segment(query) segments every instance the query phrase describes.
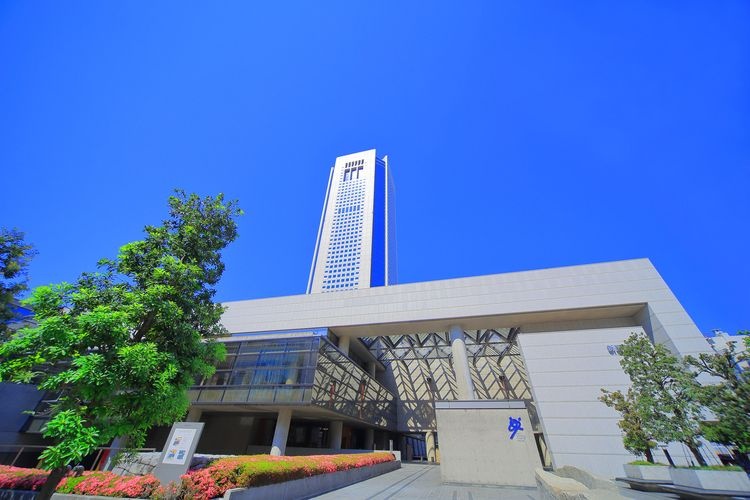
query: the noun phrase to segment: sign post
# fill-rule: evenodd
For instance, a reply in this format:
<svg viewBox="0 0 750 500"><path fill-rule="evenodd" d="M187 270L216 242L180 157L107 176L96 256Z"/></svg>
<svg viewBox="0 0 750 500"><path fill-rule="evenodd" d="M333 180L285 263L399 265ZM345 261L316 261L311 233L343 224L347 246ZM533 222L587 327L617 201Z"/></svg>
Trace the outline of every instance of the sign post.
<svg viewBox="0 0 750 500"><path fill-rule="evenodd" d="M158 462L154 471L154 475L159 479L161 483L166 485L170 482L179 480L180 476L186 473L189 467L201 435L204 425L202 422L176 422L173 425Z"/></svg>

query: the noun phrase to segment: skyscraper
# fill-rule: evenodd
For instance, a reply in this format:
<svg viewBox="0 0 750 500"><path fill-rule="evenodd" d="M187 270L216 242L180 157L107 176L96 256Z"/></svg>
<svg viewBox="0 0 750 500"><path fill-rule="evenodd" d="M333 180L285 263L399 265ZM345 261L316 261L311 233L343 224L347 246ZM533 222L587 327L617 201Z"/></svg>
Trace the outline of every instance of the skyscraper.
<svg viewBox="0 0 750 500"><path fill-rule="evenodd" d="M394 189L387 156L378 158L374 149L338 157L330 171L329 180L308 282L307 293L319 293L390 285L396 283L396 253Z"/></svg>

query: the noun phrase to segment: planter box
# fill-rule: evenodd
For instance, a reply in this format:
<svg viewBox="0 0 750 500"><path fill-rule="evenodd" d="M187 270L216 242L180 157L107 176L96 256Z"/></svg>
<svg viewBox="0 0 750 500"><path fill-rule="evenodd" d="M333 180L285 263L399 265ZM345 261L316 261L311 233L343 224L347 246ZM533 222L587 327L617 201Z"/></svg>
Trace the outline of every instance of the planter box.
<svg viewBox="0 0 750 500"><path fill-rule="evenodd" d="M321 474L305 478L259 487L230 489L224 495L223 500L241 500L263 498L271 498L278 500L308 498L337 489L401 468L401 461L391 461L370 466L325 474ZM34 500L38 493L37 491L16 490L0 489L0 500ZM54 493L51 500L135 500L126 498Z"/></svg>
<svg viewBox="0 0 750 500"><path fill-rule="evenodd" d="M744 471L730 471L702 470L678 468L670 468L672 480L675 486L680 486L699 489L723 491L744 492L750 492L750 480Z"/></svg>
<svg viewBox="0 0 750 500"><path fill-rule="evenodd" d="M670 474L670 467L666 466L652 465L654 466L624 464L623 467L628 478L638 479L652 481L661 481L665 483L669 483L673 481Z"/></svg>
<svg viewBox="0 0 750 500"><path fill-rule="evenodd" d="M223 500L245 500L263 498L271 498L278 500L309 498L337 489L389 472L399 469L401 465L400 461L391 461L370 466L324 474L258 487L230 489L224 495Z"/></svg>
<svg viewBox="0 0 750 500"><path fill-rule="evenodd" d="M38 491L24 490L0 489L0 500L34 500L38 493Z"/></svg>

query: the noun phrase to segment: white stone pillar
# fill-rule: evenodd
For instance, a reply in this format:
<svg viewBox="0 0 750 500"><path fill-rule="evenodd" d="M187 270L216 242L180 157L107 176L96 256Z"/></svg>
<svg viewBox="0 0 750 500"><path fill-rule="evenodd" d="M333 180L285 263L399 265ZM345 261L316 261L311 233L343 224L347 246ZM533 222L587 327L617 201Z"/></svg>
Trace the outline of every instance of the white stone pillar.
<svg viewBox="0 0 750 500"><path fill-rule="evenodd" d="M464 338L464 332L462 327L454 325L450 327L450 335L453 365L459 400L471 400L476 399L475 393L470 371Z"/></svg>
<svg viewBox="0 0 750 500"><path fill-rule="evenodd" d="M292 413L292 409L283 409L279 411L273 438L270 455L280 456L285 454L286 446Z"/></svg>
<svg viewBox="0 0 750 500"><path fill-rule="evenodd" d="M335 450L339 450L341 449L343 429L343 421L331 421L329 425L329 448Z"/></svg>
<svg viewBox="0 0 750 500"><path fill-rule="evenodd" d="M194 407L190 407L186 417L185 420L187 422L199 422L202 415L202 410L198 408Z"/></svg>
<svg viewBox="0 0 750 500"><path fill-rule="evenodd" d="M430 462L436 462L436 454L435 435L435 431L426 431L426 448L427 460Z"/></svg>
<svg viewBox="0 0 750 500"><path fill-rule="evenodd" d="M368 374L373 378L377 377L376 376L376 363L373 361L371 361L367 363L367 368Z"/></svg>
<svg viewBox="0 0 750 500"><path fill-rule="evenodd" d="M364 448L368 450L373 450L374 448L374 440L375 434L374 429L370 428L366 428L365 441L365 446Z"/></svg>
<svg viewBox="0 0 750 500"><path fill-rule="evenodd" d="M296 384L298 383L299 369L298 367L289 367L287 373L287 377L285 383L287 385L291 385Z"/></svg>
<svg viewBox="0 0 750 500"><path fill-rule="evenodd" d="M350 342L350 338L348 337L339 337L338 347L344 354L348 356L349 352Z"/></svg>

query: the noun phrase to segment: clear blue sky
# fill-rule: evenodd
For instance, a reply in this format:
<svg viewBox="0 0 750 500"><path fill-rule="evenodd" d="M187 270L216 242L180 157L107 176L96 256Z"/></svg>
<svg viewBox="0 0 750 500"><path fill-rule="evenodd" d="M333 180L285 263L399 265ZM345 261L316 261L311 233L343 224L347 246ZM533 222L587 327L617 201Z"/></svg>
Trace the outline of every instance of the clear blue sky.
<svg viewBox="0 0 750 500"><path fill-rule="evenodd" d="M650 258L702 331L750 329L750 235L750 3L745 1L499 2L56 2L6 0L0 3L0 225L22 228L40 252L31 267L32 285L71 280L125 243L140 237L142 225L158 222L166 212L166 200L172 188L237 197L247 214L240 222L241 237L226 253L227 269L218 294L220 301L304 293L330 164L336 156L374 147L391 158L396 183L400 279L402 283L642 257Z"/></svg>

